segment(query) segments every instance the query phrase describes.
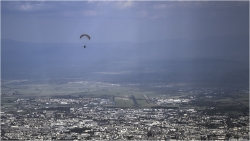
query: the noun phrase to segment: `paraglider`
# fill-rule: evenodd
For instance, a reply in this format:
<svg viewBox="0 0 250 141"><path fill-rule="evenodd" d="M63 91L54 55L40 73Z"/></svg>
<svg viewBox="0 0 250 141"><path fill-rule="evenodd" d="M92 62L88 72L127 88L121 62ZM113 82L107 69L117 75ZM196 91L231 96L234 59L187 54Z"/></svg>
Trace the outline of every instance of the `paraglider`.
<svg viewBox="0 0 250 141"><path fill-rule="evenodd" d="M88 38L87 39L88 40L90 40L90 36L87 34L82 34L80 37L80 39ZM86 48L86 45L84 45L84 48ZM86 39L85 39L85 40L86 40Z"/></svg>

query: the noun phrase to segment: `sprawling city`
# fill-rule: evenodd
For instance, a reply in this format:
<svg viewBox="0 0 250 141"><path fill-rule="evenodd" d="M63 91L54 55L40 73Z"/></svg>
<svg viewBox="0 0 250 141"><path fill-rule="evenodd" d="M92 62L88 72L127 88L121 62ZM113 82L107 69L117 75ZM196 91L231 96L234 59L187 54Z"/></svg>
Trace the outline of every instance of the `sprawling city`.
<svg viewBox="0 0 250 141"><path fill-rule="evenodd" d="M65 82L62 84L57 83L46 90L46 84L29 84L25 81L6 81L3 85L2 101L1 122L1 140L249 140L249 102L248 89L238 88L207 88L199 88L170 85L155 85L148 86L155 90L172 89L172 94L163 94L153 95L138 89L143 84L116 84L97 82L81 81ZM68 88L64 86L70 86L83 91L65 95L60 95ZM37 96L28 97L21 94L24 90L20 87L24 87L30 91L37 91ZM54 89L62 92L55 96L50 95L45 96L41 95L43 91L50 91ZM98 90L102 90L104 94L100 94ZM125 93L126 88L131 91ZM109 89L106 93L103 89ZM14 90L16 91L8 91L8 89Z"/></svg>

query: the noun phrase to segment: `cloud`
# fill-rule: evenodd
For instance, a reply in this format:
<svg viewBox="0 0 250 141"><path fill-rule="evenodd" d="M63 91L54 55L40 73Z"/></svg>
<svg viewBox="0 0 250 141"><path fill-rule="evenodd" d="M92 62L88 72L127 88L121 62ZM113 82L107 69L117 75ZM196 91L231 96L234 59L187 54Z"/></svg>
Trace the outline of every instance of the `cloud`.
<svg viewBox="0 0 250 141"><path fill-rule="evenodd" d="M9 14L16 13L14 14L18 16L37 17L67 17L65 18L71 17L75 17L73 18L80 17L91 17L99 15L105 13L102 11L98 11L98 9L92 5L98 4L100 3L80 2L60 2L54 1L52 2L48 1L40 2L42 1L37 2L31 1L22 1L20 2L14 1L10 2L3 2L2 7L3 7L2 12L2 14Z"/></svg>
<svg viewBox="0 0 250 141"><path fill-rule="evenodd" d="M45 7L44 2L21 2L23 3L19 4L16 5L18 10L23 11L34 11L46 9L46 5Z"/></svg>
<svg viewBox="0 0 250 141"><path fill-rule="evenodd" d="M45 11L52 10L56 9L57 5L51 2L52 3L50 3L42 1L7 1L1 3L2 13L6 13L15 12L22 12L20 13L24 12L27 13L25 12L30 12Z"/></svg>
<svg viewBox="0 0 250 141"><path fill-rule="evenodd" d="M27 3L23 4L20 6L20 9L26 11L31 9L32 8L31 4Z"/></svg>
<svg viewBox="0 0 250 141"><path fill-rule="evenodd" d="M133 7L134 7L135 3L132 1L118 1L120 2L116 2L116 8L121 9L127 9Z"/></svg>

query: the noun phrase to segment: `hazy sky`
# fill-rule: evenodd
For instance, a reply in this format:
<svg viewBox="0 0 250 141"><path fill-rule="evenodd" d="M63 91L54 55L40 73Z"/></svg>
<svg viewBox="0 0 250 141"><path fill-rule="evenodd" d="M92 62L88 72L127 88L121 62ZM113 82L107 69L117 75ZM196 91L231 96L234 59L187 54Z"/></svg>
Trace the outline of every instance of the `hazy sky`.
<svg viewBox="0 0 250 141"><path fill-rule="evenodd" d="M26 1L1 1L1 39L10 39L18 41L33 42L45 42L62 43L66 42L77 43L81 34L86 33L92 37L91 42L115 42L120 41L141 42L157 40L177 38L190 39L196 39L214 36L235 35L249 35L249 2L245 1L238 2L234 1L223 1L219 2L211 1L181 1L177 2L169 1L160 1L156 2L148 1L111 1L107 2L93 1L53 1L32 2Z"/></svg>

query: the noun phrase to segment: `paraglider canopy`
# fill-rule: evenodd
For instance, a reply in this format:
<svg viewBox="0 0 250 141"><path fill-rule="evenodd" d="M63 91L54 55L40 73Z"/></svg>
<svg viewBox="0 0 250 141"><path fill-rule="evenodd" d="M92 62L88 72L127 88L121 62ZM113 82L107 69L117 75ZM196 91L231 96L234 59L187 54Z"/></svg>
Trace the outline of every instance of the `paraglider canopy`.
<svg viewBox="0 0 250 141"><path fill-rule="evenodd" d="M90 40L90 36L87 34L83 34L79 37L81 38L79 39ZM86 45L84 45L84 48L86 48ZM86 38L88 39L83 39Z"/></svg>
<svg viewBox="0 0 250 141"><path fill-rule="evenodd" d="M85 36L90 40L90 36L87 34L82 34L80 37L80 39Z"/></svg>

